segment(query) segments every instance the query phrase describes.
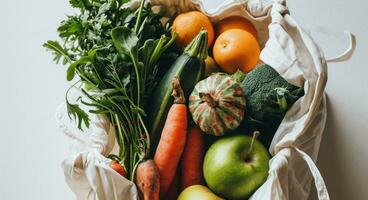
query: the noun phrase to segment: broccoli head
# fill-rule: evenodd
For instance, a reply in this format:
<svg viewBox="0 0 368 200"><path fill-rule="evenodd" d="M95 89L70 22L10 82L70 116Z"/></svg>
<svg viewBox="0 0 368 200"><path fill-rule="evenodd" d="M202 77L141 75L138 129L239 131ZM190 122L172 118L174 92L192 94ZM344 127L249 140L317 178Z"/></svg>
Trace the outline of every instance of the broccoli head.
<svg viewBox="0 0 368 200"><path fill-rule="evenodd" d="M293 85L289 83L282 77L271 67L265 64L263 64L258 66L243 78L237 78L238 82L240 79L242 88L245 92L246 102L246 116L240 128L250 133L257 130L261 132L259 139L265 146L269 147L270 144L275 133L286 113L290 108L300 97L304 95L304 89Z"/></svg>

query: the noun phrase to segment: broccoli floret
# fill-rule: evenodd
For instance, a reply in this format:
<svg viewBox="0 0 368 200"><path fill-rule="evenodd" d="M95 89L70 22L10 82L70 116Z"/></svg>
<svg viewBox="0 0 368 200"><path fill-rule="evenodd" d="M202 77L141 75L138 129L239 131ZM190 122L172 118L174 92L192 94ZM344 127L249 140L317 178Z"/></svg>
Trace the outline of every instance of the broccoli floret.
<svg viewBox="0 0 368 200"><path fill-rule="evenodd" d="M241 84L242 87L245 92L246 102L246 117L241 126L240 129L246 129L246 131L250 133L256 130L262 132L259 138L268 148L276 131L286 113L290 108L300 97L304 95L304 89L293 85L289 83L283 78L270 66L264 64L257 67L249 73L245 77Z"/></svg>

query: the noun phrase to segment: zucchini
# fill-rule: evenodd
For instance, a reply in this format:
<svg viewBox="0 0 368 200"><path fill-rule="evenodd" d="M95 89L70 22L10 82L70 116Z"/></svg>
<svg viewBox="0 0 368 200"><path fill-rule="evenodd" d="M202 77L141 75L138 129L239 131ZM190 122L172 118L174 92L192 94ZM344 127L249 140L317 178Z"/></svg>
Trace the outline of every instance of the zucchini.
<svg viewBox="0 0 368 200"><path fill-rule="evenodd" d="M208 35L206 30L202 30L185 49L182 55L177 58L177 59L163 77L154 91L149 104L150 106L146 109L147 115L145 122L151 139L150 155L153 156L159 141L164 124L169 110L173 103L172 90L172 81L174 77L178 77L186 98L187 100L197 82L204 78L205 72L205 64L204 60L206 59L208 50L207 46L208 40Z"/></svg>

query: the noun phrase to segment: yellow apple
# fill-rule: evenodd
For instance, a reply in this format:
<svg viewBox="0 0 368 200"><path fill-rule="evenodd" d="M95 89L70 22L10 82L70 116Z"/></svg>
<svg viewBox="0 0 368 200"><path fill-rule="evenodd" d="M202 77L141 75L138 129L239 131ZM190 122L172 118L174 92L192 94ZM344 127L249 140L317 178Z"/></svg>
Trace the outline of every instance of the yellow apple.
<svg viewBox="0 0 368 200"><path fill-rule="evenodd" d="M208 56L207 57L205 60L205 76L207 77L211 75L213 73L219 72L220 69L218 67L216 63L212 57Z"/></svg>
<svg viewBox="0 0 368 200"><path fill-rule="evenodd" d="M195 185L188 187L179 195L178 200L224 200L224 199L219 197L213 193L212 192L210 189L205 186L199 185Z"/></svg>

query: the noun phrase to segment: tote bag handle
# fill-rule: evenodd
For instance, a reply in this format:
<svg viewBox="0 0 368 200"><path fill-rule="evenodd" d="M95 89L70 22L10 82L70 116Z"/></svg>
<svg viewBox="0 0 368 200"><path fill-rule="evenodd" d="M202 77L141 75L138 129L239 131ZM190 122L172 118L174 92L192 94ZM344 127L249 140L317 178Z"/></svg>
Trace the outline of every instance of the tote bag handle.
<svg viewBox="0 0 368 200"><path fill-rule="evenodd" d="M259 17L267 15L269 11L270 11L272 7L277 7L276 9L274 8L272 10L276 10L281 13L283 14L288 12L288 8L286 6L286 1L284 0L250 0L246 1L242 0L246 5L247 9L250 13L252 15L255 17ZM350 60L352 57L356 48L356 39L355 35L351 32L349 31L345 31L345 35L347 36L348 40L348 46L341 54L334 56L328 57L326 58L326 62L330 63L337 62L344 62ZM321 34L329 36L333 35L337 34L333 34L329 31L323 31L319 29L314 29L309 31L310 33L314 33Z"/></svg>
<svg viewBox="0 0 368 200"><path fill-rule="evenodd" d="M344 62L350 60L352 57L356 48L356 39L355 35L351 32L347 30L347 31L344 32L344 34L348 40L348 44L344 51L338 55L329 57L326 57L326 62L329 63L340 62ZM335 35L337 34L334 34L329 31L322 31L319 29L314 29L316 30L311 30L312 35L313 33L322 34L330 37Z"/></svg>
<svg viewBox="0 0 368 200"><path fill-rule="evenodd" d="M313 161L308 154L307 154L301 150L294 146L292 147L307 164L309 168L314 179L315 186L317 191L318 199L321 200L330 200L328 192L324 181L323 178L314 162Z"/></svg>

